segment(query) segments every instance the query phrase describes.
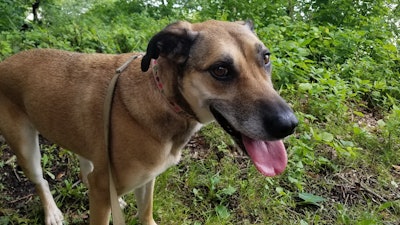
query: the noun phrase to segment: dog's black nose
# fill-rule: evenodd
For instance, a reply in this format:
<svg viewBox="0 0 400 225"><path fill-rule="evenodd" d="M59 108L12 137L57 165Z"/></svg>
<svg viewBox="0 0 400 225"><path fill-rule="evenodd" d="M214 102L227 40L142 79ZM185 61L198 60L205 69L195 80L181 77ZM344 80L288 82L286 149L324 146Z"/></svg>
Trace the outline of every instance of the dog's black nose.
<svg viewBox="0 0 400 225"><path fill-rule="evenodd" d="M267 131L268 135L273 139L281 139L293 133L298 124L298 120L294 114L293 110L291 109L283 99L279 99L279 101L271 102L265 104L263 108L264 108L263 117L264 126Z"/></svg>
<svg viewBox="0 0 400 225"><path fill-rule="evenodd" d="M295 129L298 124L298 121L291 109L290 110L283 112L281 112L271 117L269 121L265 121L265 122L269 123L264 125L266 125L270 135L274 138L279 139L281 139L293 133Z"/></svg>

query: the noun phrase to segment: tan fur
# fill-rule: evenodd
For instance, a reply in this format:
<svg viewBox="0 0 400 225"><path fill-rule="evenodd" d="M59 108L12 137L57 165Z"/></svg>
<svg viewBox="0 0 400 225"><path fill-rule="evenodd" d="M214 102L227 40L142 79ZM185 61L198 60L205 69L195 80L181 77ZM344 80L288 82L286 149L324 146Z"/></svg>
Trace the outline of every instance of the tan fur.
<svg viewBox="0 0 400 225"><path fill-rule="evenodd" d="M193 134L204 124L214 119L209 109L210 104L218 103L221 110L236 128L247 135L262 139L270 138L260 122L257 106L253 102L263 100L283 102L272 86L270 76L270 69L265 69L260 63L258 47L263 45L249 27L243 23L233 23L209 21L198 24L181 22L168 26L154 39L161 52L153 58L158 58L159 73L164 85L164 90L167 97L186 104L183 108L190 110L199 121L182 116L174 112L155 86L151 67L146 73L140 70L140 59L134 60L123 73L118 82L113 103L112 126L112 166L119 196L134 190L139 210L138 215L142 224L155 224L152 215L152 200L154 179L167 168L179 161L181 150ZM109 223L110 206L107 173L107 162L103 130L103 105L107 87L116 69L136 53L116 55L98 54L82 54L63 51L42 49L22 52L7 59L0 63L0 130L7 142L16 153L18 161L26 174L36 185L45 209L46 225L62 225L62 214L55 204L40 168L40 155L37 134L41 133L46 138L79 155L81 160L83 179L89 185L90 217L90 225L103 225ZM216 81L210 74L208 67L228 56L233 59L233 64L237 71L238 77L231 83ZM167 51L165 37L187 38L190 44L175 51ZM250 118L249 121L240 122L244 118ZM152 50L149 43L148 56Z"/></svg>

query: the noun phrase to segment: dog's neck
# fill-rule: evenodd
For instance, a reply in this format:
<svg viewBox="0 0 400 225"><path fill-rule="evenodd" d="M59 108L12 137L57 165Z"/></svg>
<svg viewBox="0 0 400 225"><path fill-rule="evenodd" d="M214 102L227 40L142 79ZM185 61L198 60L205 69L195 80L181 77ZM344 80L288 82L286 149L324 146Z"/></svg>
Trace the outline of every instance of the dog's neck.
<svg viewBox="0 0 400 225"><path fill-rule="evenodd" d="M168 83L163 83L161 76L160 71L159 65L157 60L153 59L151 63L152 67L152 72L155 84L160 93L163 97L172 110L178 114L188 119L199 121L196 115L191 108L189 104L185 99L180 92L178 85L168 85Z"/></svg>

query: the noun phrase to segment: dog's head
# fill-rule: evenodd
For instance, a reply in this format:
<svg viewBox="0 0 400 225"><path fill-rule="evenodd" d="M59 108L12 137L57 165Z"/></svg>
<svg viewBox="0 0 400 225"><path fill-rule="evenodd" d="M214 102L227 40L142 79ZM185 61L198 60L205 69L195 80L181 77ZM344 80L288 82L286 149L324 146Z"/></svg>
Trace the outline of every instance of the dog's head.
<svg viewBox="0 0 400 225"><path fill-rule="evenodd" d="M271 69L270 52L258 38L254 32L252 22L232 22L208 21L203 23L193 24L186 22L179 22L170 25L153 37L149 43L146 54L142 61L142 70L147 72L151 59L158 59L166 65L175 67L174 71L178 71L178 80L180 92L201 122L206 123L215 119L234 139L239 146L250 156L259 171L264 175L271 176L281 173L287 165L287 157L285 148L281 139L293 133L298 122L292 110L274 89L271 80Z"/></svg>

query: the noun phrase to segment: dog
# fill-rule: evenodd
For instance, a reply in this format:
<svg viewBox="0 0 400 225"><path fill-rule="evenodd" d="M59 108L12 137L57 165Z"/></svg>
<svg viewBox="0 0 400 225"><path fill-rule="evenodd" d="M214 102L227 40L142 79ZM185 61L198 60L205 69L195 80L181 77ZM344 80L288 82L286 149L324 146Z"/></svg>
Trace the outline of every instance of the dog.
<svg viewBox="0 0 400 225"><path fill-rule="evenodd" d="M214 21L195 23L181 21L169 25L152 37L143 56L131 62L121 75L117 84L112 103L110 164L118 196L134 191L138 207L138 220L145 225L156 225L151 212L155 177L179 161L182 149L192 136L203 125L215 120L230 134L237 144L251 159L256 167L263 175L272 176L282 173L287 163L287 155L282 139L293 133L298 121L293 111L274 89L271 80L271 66L270 52L255 34L251 21L228 22ZM108 173L108 161L105 143L103 107L107 88L117 68L138 53L120 54L87 54L47 49L37 49L22 52L12 56L0 63L0 132L16 155L19 163L27 177L35 184L44 208L46 225L62 225L63 217L50 192L49 186L42 173L38 140L39 133L51 141L79 155L83 178L89 189L90 225L104 225L109 223L110 213L109 181L103 176Z"/></svg>

